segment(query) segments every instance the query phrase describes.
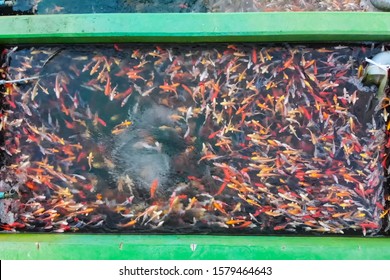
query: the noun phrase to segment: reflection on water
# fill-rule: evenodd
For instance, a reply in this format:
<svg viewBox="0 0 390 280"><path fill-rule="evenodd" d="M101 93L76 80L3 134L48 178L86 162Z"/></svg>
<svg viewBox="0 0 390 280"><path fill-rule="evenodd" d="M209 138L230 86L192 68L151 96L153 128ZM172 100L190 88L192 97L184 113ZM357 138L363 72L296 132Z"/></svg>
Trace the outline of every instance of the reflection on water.
<svg viewBox="0 0 390 280"><path fill-rule="evenodd" d="M364 59L380 51L381 46L279 46L247 45L207 45L187 46L119 45L63 47L10 48L2 53L9 81L2 90L4 102L0 121L5 143L1 147L8 160L0 175L2 189L16 188L20 197L7 209L2 201L2 230L62 232L66 231L99 232L151 232L298 233L373 234L379 231L384 205L382 155L384 136L384 122L381 112L376 112L375 87L363 86L356 75ZM16 81L27 77L32 78L26 82Z"/></svg>

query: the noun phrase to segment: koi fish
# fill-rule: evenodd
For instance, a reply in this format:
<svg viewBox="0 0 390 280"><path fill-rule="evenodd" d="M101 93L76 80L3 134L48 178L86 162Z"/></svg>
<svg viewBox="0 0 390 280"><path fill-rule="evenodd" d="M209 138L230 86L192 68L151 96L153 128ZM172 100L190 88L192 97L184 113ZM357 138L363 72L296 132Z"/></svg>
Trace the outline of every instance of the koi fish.
<svg viewBox="0 0 390 280"><path fill-rule="evenodd" d="M60 97L60 95L63 89L60 86L60 74L59 72L56 76L55 83L55 93L58 100Z"/></svg>
<svg viewBox="0 0 390 280"><path fill-rule="evenodd" d="M137 219L133 219L135 220L132 220L125 224L118 224L118 226L123 228L127 227L131 227L135 225L137 223Z"/></svg>
<svg viewBox="0 0 390 280"><path fill-rule="evenodd" d="M92 169L92 165L94 157L92 152L90 152L87 158L89 167L89 171L90 170Z"/></svg>
<svg viewBox="0 0 390 280"><path fill-rule="evenodd" d="M168 83L164 82L164 85L159 86L159 88L163 90L165 92L171 92L175 93L176 97L178 94L176 89L180 84L181 83L176 83L169 85Z"/></svg>
<svg viewBox="0 0 390 280"><path fill-rule="evenodd" d="M157 179L153 180L153 181L150 186L150 196L153 200L155 198L157 187L158 189L158 183L159 185L158 179Z"/></svg>

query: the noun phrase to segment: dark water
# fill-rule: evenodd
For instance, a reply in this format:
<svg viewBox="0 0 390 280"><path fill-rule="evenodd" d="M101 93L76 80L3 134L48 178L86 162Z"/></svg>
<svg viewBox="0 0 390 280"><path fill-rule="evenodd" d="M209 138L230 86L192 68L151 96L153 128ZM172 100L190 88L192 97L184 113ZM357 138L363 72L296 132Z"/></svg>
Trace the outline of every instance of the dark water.
<svg viewBox="0 0 390 280"><path fill-rule="evenodd" d="M50 232L143 232L265 234L269 233L300 234L375 234L381 229L385 197L383 183L385 173L382 167L385 122L379 109L375 86L364 86L357 77L359 67L365 59L379 52L382 46L370 45L338 46L281 46L240 44L236 45L159 46L153 45L109 45L99 46L8 48L2 55L7 80L33 78L26 82L7 83L3 88L2 131L5 142L1 148L8 161L0 173L1 189L6 190L13 186L20 198L2 205L2 230Z"/></svg>
<svg viewBox="0 0 390 280"><path fill-rule="evenodd" d="M301 1L269 0L265 1L261 0L119 0L105 1L101 0L87 1L47 0L15 0L14 5L10 7L0 6L0 13L4 15L19 14L69 14L92 13L191 13L195 12L199 13L214 12L253 12L292 11L362 11L373 10L369 1L343 0L333 0L317 1L313 0Z"/></svg>

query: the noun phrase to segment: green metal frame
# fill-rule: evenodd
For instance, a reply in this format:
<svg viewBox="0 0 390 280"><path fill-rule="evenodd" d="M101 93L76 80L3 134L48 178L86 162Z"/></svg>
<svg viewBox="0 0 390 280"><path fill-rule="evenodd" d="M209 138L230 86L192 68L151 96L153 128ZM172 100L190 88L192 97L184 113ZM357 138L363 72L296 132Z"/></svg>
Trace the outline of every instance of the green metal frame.
<svg viewBox="0 0 390 280"><path fill-rule="evenodd" d="M21 16L0 17L0 44L50 44L145 42L154 43L258 42L334 42L341 43L363 41L383 41L390 40L390 15L385 13L317 13L263 13L209 14L104 14ZM0 234L0 259L230 259L281 259L285 260L302 259L381 259L390 260L390 238L324 237L239 236L151 235L32 234Z"/></svg>
<svg viewBox="0 0 390 280"><path fill-rule="evenodd" d="M119 260L123 259L136 260L170 260L174 259L183 260L220 260L224 259L233 260L237 259L256 260L345 260L390 260L390 239L382 238L317 237L292 237L270 236L223 236L169 235L132 235L48 234L2 234L0 238L0 259L66 259L91 260L104 259Z"/></svg>
<svg viewBox="0 0 390 280"><path fill-rule="evenodd" d="M257 13L177 14L98 14L19 16L0 17L0 43L7 44L38 43L100 43L145 42L158 43L165 42L189 43L200 42L282 42L367 41L390 40L390 16L386 13L363 13L341 12L337 13L315 12L296 12L294 13Z"/></svg>

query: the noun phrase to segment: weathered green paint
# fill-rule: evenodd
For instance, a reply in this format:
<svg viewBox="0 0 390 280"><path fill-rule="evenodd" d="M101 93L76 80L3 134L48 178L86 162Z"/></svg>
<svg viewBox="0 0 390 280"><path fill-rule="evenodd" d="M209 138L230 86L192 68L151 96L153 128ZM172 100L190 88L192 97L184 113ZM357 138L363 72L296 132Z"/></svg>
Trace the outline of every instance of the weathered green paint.
<svg viewBox="0 0 390 280"><path fill-rule="evenodd" d="M193 42L318 42L333 41L337 42L356 41L379 41L390 40L390 13L374 13L346 12L331 13L327 12L306 12L278 13L217 13L197 14L193 13L185 14L98 14L54 15L18 16L0 17L0 43L7 44L36 43L98 43L131 42L149 42L153 43L168 42L188 43Z"/></svg>
<svg viewBox="0 0 390 280"><path fill-rule="evenodd" d="M384 238L326 237L292 237L270 236L204 236L182 235L123 235L39 234L1 234L0 239L0 259L21 259L25 260L34 259L87 259L91 260L104 259L118 260L123 259L135 259L144 260L156 259L167 260L171 259L186 260L258 259L267 260L332 260L336 259L347 260L377 260L381 259L390 260L390 239Z"/></svg>

